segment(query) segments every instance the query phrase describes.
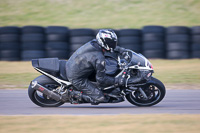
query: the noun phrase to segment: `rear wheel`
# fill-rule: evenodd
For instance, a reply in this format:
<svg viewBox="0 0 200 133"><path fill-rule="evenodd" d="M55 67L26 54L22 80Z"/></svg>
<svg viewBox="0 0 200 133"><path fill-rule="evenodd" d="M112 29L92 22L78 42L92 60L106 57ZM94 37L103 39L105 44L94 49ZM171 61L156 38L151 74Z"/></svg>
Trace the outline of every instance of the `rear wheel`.
<svg viewBox="0 0 200 133"><path fill-rule="evenodd" d="M60 101L56 101L47 97L46 95L32 88L31 85L29 85L28 92L29 97L33 103L34 103L39 106L44 107L57 107L63 104L64 104L64 103ZM53 90L57 88L58 86L59 88L59 84L53 80L43 75L40 76L33 80L33 81L37 81L40 85L44 86L50 90Z"/></svg>
<svg viewBox="0 0 200 133"><path fill-rule="evenodd" d="M127 95L126 96L127 100L134 105L139 106L150 106L154 105L158 103L164 98L166 90L165 91L165 87L162 82L157 79L152 77L152 78L146 85L142 86L141 87L141 88L144 92L146 94L147 98L144 97L139 90L133 91Z"/></svg>

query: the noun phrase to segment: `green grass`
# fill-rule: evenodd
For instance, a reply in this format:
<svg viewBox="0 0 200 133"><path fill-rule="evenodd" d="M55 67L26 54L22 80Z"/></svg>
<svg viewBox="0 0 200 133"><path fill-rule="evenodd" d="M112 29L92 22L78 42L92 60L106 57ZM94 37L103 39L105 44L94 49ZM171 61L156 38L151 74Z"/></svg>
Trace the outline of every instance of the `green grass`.
<svg viewBox="0 0 200 133"><path fill-rule="evenodd" d="M155 73L152 75L159 79L166 85L170 85L170 89L172 84L174 87L179 88L185 89L183 88L190 89L188 88L200 89L200 60L198 59L190 59L186 60L150 60L154 67ZM32 80L41 74L39 73L33 69L30 62L0 62L0 89L10 88L8 89L17 88L27 88L31 80Z"/></svg>
<svg viewBox="0 0 200 133"><path fill-rule="evenodd" d="M83 133L103 133L107 132L112 133L199 133L200 127L200 115L179 115L162 114L158 115L118 115L108 116L104 115L100 116L0 116L0 133L32 133L38 132L43 133L53 133L57 132L62 133L74 133L78 132Z"/></svg>
<svg viewBox="0 0 200 133"><path fill-rule="evenodd" d="M95 28L140 28L146 25L161 25L165 26L178 25L185 25L187 26L200 25L200 0L106 0L108 1L97 0L91 1L93 0L0 0L0 26L15 25L19 26L30 25L40 25L44 26L53 25L59 25L68 26L71 28L80 28L84 27Z"/></svg>
<svg viewBox="0 0 200 133"><path fill-rule="evenodd" d="M198 59L190 59L186 60L152 60L153 65L155 70L154 76L159 79L166 83L185 83L183 84L192 83L200 83L200 67L198 67L200 64L200 60Z"/></svg>
<svg viewBox="0 0 200 133"><path fill-rule="evenodd" d="M10 73L8 74L1 74L0 77L0 88L11 88L9 89L16 88L27 88L30 82L31 81L35 78L41 74L37 73L16 73L10 74Z"/></svg>

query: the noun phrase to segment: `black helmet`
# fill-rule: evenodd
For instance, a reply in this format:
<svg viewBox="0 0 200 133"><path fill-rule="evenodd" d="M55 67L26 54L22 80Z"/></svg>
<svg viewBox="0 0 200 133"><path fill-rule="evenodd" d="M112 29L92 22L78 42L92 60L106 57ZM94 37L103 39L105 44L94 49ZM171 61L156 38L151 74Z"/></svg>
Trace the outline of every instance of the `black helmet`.
<svg viewBox="0 0 200 133"><path fill-rule="evenodd" d="M97 35L96 34L96 39L99 45L103 48L107 50L115 49L115 48L117 45L117 36L113 30L109 29L103 29L99 30L99 31Z"/></svg>

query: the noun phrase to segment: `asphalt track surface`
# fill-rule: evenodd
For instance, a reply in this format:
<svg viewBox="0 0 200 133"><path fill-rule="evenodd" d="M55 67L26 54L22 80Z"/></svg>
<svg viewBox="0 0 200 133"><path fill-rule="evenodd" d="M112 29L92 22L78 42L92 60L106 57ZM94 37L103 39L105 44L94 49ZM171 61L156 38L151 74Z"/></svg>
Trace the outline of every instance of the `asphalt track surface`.
<svg viewBox="0 0 200 133"><path fill-rule="evenodd" d="M27 91L28 90L0 90L0 115L56 115L101 115L130 114L159 114L163 113L168 114L200 114L200 90L167 90L167 92L165 98L161 102L154 106L150 107L138 107L133 105L126 101L121 103L113 104L106 104L92 105L88 104L74 105L67 103L59 107L49 108L43 108L38 106L31 102L31 101L28 96Z"/></svg>

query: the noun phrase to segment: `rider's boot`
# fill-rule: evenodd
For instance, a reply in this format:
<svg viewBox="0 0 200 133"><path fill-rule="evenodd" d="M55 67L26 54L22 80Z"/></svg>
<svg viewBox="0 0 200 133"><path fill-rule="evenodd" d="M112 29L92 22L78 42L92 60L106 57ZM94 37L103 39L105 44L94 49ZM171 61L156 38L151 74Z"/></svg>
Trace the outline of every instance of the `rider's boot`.
<svg viewBox="0 0 200 133"><path fill-rule="evenodd" d="M116 98L116 99L111 102L116 103L124 101L124 100L123 96L119 95L121 94L121 92L120 88L115 88L113 91L108 94L108 96L110 96Z"/></svg>
<svg viewBox="0 0 200 133"><path fill-rule="evenodd" d="M90 91L89 89L85 89L81 90L83 93L83 99L88 102L92 103L97 104L101 102L104 102L105 100L105 98L103 92L97 88L90 88Z"/></svg>

